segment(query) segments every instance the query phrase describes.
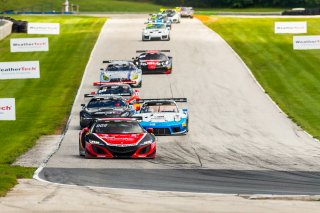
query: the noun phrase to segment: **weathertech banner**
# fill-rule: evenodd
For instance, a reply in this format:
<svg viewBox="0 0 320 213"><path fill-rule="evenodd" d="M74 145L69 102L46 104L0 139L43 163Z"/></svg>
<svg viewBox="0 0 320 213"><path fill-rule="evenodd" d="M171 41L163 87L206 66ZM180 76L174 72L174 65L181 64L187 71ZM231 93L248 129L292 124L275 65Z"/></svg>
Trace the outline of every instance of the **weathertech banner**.
<svg viewBox="0 0 320 213"><path fill-rule="evenodd" d="M307 33L307 22L275 22L275 33L278 34L292 34L303 33Z"/></svg>
<svg viewBox="0 0 320 213"><path fill-rule="evenodd" d="M15 103L15 99L13 98L0 98L0 120L16 120Z"/></svg>
<svg viewBox="0 0 320 213"><path fill-rule="evenodd" d="M316 49L320 49L320 36L294 36L293 39L293 48L296 50L305 50Z"/></svg>
<svg viewBox="0 0 320 213"><path fill-rule="evenodd" d="M11 39L10 42L11 52L29 52L44 51L48 51L49 49L49 45L48 38L14 38L16 39Z"/></svg>
<svg viewBox="0 0 320 213"><path fill-rule="evenodd" d="M17 62L0 62L0 79L16 79L35 78L40 78L40 68L39 61L21 61Z"/></svg>
<svg viewBox="0 0 320 213"><path fill-rule="evenodd" d="M28 23L28 34L60 34L60 24L58 23Z"/></svg>

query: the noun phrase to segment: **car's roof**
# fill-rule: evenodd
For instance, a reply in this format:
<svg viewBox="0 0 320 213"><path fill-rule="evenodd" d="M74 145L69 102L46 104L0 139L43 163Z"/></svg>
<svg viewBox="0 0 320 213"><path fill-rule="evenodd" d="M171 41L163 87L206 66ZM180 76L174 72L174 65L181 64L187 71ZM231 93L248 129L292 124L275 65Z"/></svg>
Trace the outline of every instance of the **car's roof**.
<svg viewBox="0 0 320 213"><path fill-rule="evenodd" d="M116 121L120 120L125 121L136 121L136 119L132 118L102 118L97 120L98 121Z"/></svg>
<svg viewBox="0 0 320 213"><path fill-rule="evenodd" d="M114 86L120 86L118 87L126 86L130 88L132 87L128 84L122 83L113 83L115 84L111 84L100 86L100 88L98 89L106 88Z"/></svg>
<svg viewBox="0 0 320 213"><path fill-rule="evenodd" d="M112 95L102 96L96 95L98 96L94 96L90 101L95 99L96 100L125 100L122 96Z"/></svg>

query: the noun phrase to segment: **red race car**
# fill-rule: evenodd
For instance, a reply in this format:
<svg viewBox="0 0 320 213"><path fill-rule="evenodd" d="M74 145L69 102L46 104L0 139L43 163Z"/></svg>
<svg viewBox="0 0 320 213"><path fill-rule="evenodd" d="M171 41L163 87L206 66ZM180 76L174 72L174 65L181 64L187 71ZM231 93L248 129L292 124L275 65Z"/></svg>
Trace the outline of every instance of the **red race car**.
<svg viewBox="0 0 320 213"><path fill-rule="evenodd" d="M166 55L162 52L170 52L170 50L138 50L137 53L141 53L138 57L134 58L133 59L134 64L135 64L141 69L143 74L171 74L172 70L172 57Z"/></svg>
<svg viewBox="0 0 320 213"><path fill-rule="evenodd" d="M136 103L136 101L140 100L139 93L140 91L137 89L132 89L130 85L129 84L115 83L109 83L111 84L104 85L99 88L96 92L92 92L89 94L85 94L84 97L90 97L103 96L107 96L114 95L121 96L125 99L127 103L132 104Z"/></svg>
<svg viewBox="0 0 320 213"><path fill-rule="evenodd" d="M79 136L79 152L80 156L85 156L85 158L151 158L151 159L155 158L156 152L156 139L153 133L153 129L148 129L147 131L142 128L137 120L130 118L107 118L105 119L96 120L91 126L81 130Z"/></svg>

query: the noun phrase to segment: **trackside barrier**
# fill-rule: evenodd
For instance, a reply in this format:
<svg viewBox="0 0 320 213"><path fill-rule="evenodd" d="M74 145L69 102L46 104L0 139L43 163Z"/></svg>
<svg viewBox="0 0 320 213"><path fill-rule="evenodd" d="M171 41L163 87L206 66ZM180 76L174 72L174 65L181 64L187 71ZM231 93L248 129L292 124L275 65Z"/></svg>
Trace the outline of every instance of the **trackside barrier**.
<svg viewBox="0 0 320 213"><path fill-rule="evenodd" d="M9 21L5 20L0 20L0 22L4 22L4 24L2 25L0 25L0 40L4 39L6 37L11 34L12 30L12 25L13 23Z"/></svg>

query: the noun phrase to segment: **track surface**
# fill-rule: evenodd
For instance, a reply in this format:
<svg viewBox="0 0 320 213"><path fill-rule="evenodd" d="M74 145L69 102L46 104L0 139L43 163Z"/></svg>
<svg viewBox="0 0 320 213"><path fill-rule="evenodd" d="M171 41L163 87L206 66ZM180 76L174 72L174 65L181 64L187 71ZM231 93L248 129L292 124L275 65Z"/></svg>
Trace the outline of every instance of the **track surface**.
<svg viewBox="0 0 320 213"><path fill-rule="evenodd" d="M183 19L181 24L174 25L170 42L161 41L147 42L140 41L142 27L146 17L138 16L127 18L120 16L109 20L104 27L91 61L89 62L80 95L73 108L69 127L61 146L57 153L51 158L46 167L40 174L42 178L53 182L79 185L100 186L139 189L163 190L191 192L265 194L320 194L320 178L319 168L320 144L313 140L281 113L262 91L241 62L221 38L197 20ZM83 159L78 156L78 141L80 104L84 102L83 94L94 90L92 82L98 80L102 59L132 59L137 49L171 49L174 69L172 75L153 75L143 76L143 85L140 95L145 98L178 97L187 97L190 114L190 132L188 136L158 137L156 160L105 160Z"/></svg>

